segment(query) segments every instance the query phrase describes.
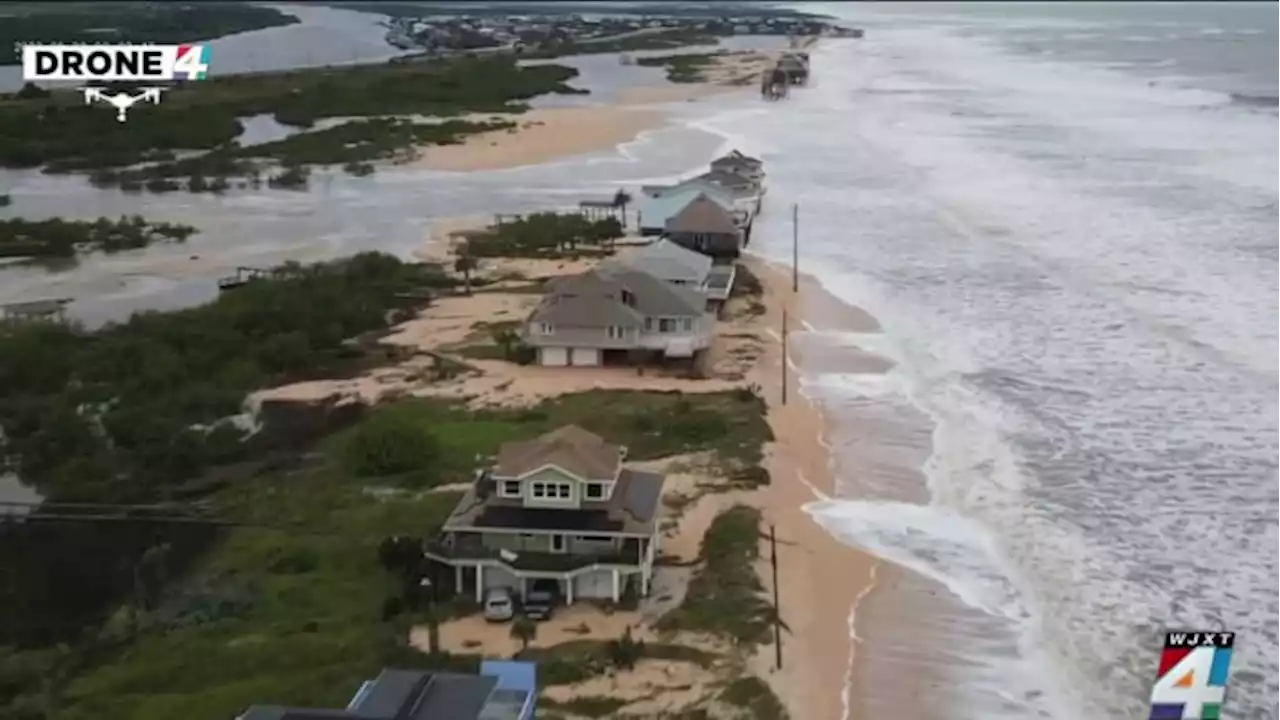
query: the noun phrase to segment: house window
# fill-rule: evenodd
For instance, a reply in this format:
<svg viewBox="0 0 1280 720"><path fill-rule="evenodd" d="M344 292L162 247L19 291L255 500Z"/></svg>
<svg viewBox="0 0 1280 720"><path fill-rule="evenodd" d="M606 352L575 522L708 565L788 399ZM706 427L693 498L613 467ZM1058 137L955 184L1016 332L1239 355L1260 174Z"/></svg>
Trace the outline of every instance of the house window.
<svg viewBox="0 0 1280 720"><path fill-rule="evenodd" d="M666 333L674 331L675 327L674 320L667 318L661 318L659 321L659 327L658 329L660 333Z"/></svg>
<svg viewBox="0 0 1280 720"><path fill-rule="evenodd" d="M610 339L623 339L624 335L624 328L617 326L609 326L607 329L607 334Z"/></svg>
<svg viewBox="0 0 1280 720"><path fill-rule="evenodd" d="M612 538L608 536L590 535L583 535L578 537L579 540L584 542L601 543L608 543L612 542Z"/></svg>
<svg viewBox="0 0 1280 720"><path fill-rule="evenodd" d="M623 303L629 306L634 306L635 302L635 298L634 294L629 291L624 289L621 293L621 299Z"/></svg>
<svg viewBox="0 0 1280 720"><path fill-rule="evenodd" d="M509 480L501 482L500 495L504 497L512 498L521 496L521 483L517 480Z"/></svg>
<svg viewBox="0 0 1280 720"><path fill-rule="evenodd" d="M561 534L554 534L550 536L550 548L551 552L562 553L566 551L566 536Z"/></svg>
<svg viewBox="0 0 1280 720"><path fill-rule="evenodd" d="M551 324L547 323L541 323L539 327L539 332L544 335L549 335L553 334L554 328Z"/></svg>
<svg viewBox="0 0 1280 720"><path fill-rule="evenodd" d="M644 329L647 331L652 331L653 321L652 323L652 318L647 318L646 316L644 324Z"/></svg>
<svg viewBox="0 0 1280 720"><path fill-rule="evenodd" d="M540 482L536 482L531 485L532 497L536 499L570 499L572 496L572 489L570 483Z"/></svg>
<svg viewBox="0 0 1280 720"><path fill-rule="evenodd" d="M607 483L591 482L585 485L585 499L592 500L604 500L607 496Z"/></svg>
<svg viewBox="0 0 1280 720"><path fill-rule="evenodd" d="M688 318L683 318L681 321L681 329L685 332L692 332L692 319Z"/></svg>

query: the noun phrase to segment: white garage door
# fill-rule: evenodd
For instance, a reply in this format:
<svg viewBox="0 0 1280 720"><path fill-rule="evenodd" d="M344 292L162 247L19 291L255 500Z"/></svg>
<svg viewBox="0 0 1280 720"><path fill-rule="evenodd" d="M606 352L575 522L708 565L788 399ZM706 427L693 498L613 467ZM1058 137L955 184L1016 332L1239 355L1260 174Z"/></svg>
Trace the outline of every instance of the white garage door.
<svg viewBox="0 0 1280 720"><path fill-rule="evenodd" d="M577 366L598 366L600 363L600 350L592 348L575 348L570 350L570 364Z"/></svg>
<svg viewBox="0 0 1280 720"><path fill-rule="evenodd" d="M568 364L566 348L545 347L540 349L540 364L544 366L564 366Z"/></svg>
<svg viewBox="0 0 1280 720"><path fill-rule="evenodd" d="M612 600L613 595L612 572L607 570L595 570L575 577L575 597L605 599Z"/></svg>

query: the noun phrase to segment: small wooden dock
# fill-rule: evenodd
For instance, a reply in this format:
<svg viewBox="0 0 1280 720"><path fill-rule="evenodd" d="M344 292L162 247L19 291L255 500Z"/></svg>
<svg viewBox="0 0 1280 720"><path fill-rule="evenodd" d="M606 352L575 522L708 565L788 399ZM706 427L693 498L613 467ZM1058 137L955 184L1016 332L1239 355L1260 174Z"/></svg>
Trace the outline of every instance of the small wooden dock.
<svg viewBox="0 0 1280 720"><path fill-rule="evenodd" d="M239 288L254 280L261 279L280 279L294 276L292 271L281 268L267 269L241 266L236 268L235 275L223 277L217 280L219 291L225 291Z"/></svg>
<svg viewBox="0 0 1280 720"><path fill-rule="evenodd" d="M43 322L61 324L66 322L66 305L72 302L73 298L55 298L0 305L0 325L12 326Z"/></svg>

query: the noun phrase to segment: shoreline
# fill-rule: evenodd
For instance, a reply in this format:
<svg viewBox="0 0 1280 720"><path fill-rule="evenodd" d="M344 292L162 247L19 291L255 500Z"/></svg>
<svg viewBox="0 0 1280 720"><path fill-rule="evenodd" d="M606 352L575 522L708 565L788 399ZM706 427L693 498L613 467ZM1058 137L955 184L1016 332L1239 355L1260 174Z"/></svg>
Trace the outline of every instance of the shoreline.
<svg viewBox="0 0 1280 720"><path fill-rule="evenodd" d="M880 584L883 562L866 552L843 543L820 524L806 508L812 502L839 498L834 456L827 440L833 427L828 412L801 391L800 380L806 365L805 355L788 343L788 404L780 405L781 336L775 337L757 370L774 373L772 383L763 383L770 404L767 418L777 438L771 445L766 465L775 481L760 491L765 518L778 525L780 603L782 616L791 628L783 637L783 671L773 672L773 648L766 648L756 657L756 671L771 684L794 718L830 718L842 720L861 716L856 690L859 662L856 621L859 610ZM766 321L769 328L780 328L783 308L799 326L788 335L813 330L820 314L825 328L864 332L872 316L835 298L812 276L802 275L798 293L792 291L789 267L751 256L743 261L755 271L765 286ZM767 566L762 578L772 592ZM799 600L802 611L789 610ZM848 628L843 634L834 628Z"/></svg>

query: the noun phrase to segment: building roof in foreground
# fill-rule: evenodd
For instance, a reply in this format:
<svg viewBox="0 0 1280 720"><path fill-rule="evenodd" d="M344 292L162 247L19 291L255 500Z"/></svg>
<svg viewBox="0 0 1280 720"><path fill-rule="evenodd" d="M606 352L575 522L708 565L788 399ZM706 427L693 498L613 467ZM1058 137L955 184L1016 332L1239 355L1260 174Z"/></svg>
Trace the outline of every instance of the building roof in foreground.
<svg viewBox="0 0 1280 720"><path fill-rule="evenodd" d="M623 454L623 447L607 442L602 438L575 425L566 425L531 440L510 442L501 445L493 471L495 477L521 477L548 465L555 465L585 480L613 481L617 474Z"/></svg>
<svg viewBox="0 0 1280 720"><path fill-rule="evenodd" d="M437 673L411 670L384 669L375 680L365 682L345 709L305 708L254 704L238 720L519 720L521 711L530 700L530 690L512 687L499 688L499 678L484 674ZM516 699L513 693L523 693Z"/></svg>
<svg viewBox="0 0 1280 720"><path fill-rule="evenodd" d="M683 247L664 238L635 249L628 253L615 259L611 259L602 264L609 267L620 266L629 266L668 281L681 281L699 284L705 281L714 263L710 257Z"/></svg>

